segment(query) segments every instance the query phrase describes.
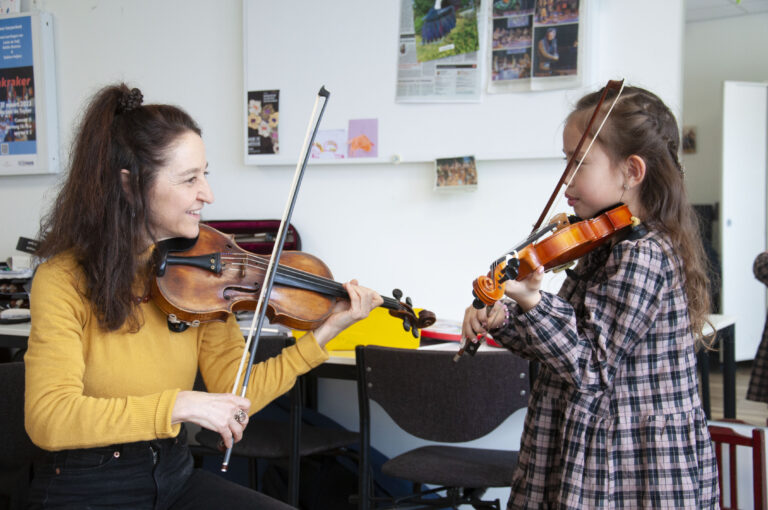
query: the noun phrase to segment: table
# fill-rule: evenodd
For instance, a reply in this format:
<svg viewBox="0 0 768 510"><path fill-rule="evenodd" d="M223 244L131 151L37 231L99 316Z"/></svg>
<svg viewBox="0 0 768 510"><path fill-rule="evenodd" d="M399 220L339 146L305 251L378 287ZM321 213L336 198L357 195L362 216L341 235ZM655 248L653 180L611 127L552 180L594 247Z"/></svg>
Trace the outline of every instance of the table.
<svg viewBox="0 0 768 510"><path fill-rule="evenodd" d="M27 321L26 323L10 324L0 324L0 347L26 349L27 345L27 339L30 333L31 323Z"/></svg>
<svg viewBox="0 0 768 510"><path fill-rule="evenodd" d="M736 418L735 347L735 317L726 315L714 314L708 317L718 334L715 346L720 349L708 351L703 349L697 354L702 383L702 404L707 418L711 420L711 412L709 382L709 364L714 356L718 356L723 368L723 384L724 418ZM310 372L306 398L308 404L315 409L317 404L316 384L312 384L319 377L350 380L356 379L354 351L331 351L331 357L324 363ZM31 323L18 323L20 324L0 325L0 347L26 349ZM441 348L457 349L457 343L449 342ZM704 334L711 334L713 328L707 324ZM247 328L244 324L241 329L247 332Z"/></svg>

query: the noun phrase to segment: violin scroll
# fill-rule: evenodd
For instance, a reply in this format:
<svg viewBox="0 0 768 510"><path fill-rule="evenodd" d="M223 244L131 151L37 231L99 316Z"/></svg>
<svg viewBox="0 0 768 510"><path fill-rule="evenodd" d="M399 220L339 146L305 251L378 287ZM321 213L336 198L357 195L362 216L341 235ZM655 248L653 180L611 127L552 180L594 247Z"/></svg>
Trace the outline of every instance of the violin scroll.
<svg viewBox="0 0 768 510"><path fill-rule="evenodd" d="M403 327L405 331L410 331L415 338L419 338L419 330L430 326L435 323L436 317L434 313L427 310L422 310L418 313L413 309L411 297L406 297L405 302L401 301L403 293L400 289L394 289L392 293L396 302L396 306L387 306L387 302L389 298L385 298L385 305L389 310L389 314L403 321Z"/></svg>

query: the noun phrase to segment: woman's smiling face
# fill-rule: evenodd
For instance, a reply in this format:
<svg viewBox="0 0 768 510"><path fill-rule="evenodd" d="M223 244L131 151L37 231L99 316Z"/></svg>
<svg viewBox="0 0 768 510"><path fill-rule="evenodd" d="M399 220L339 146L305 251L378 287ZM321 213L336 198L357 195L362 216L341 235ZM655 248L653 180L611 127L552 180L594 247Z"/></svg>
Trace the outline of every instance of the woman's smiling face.
<svg viewBox="0 0 768 510"><path fill-rule="evenodd" d="M153 235L157 241L175 237L196 238L199 232L200 213L205 204L213 203L214 197L207 180L207 163L204 144L200 136L193 132L189 131L180 136L169 149L165 165L159 169L149 194L149 224Z"/></svg>

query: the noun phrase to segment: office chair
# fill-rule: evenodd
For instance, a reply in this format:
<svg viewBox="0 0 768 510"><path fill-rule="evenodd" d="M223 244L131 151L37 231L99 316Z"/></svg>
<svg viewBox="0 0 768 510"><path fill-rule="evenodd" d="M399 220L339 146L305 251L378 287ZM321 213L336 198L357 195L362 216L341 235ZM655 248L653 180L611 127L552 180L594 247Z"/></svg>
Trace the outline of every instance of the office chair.
<svg viewBox="0 0 768 510"><path fill-rule="evenodd" d="M372 346L357 346L356 353L360 423L360 448L358 502L360 509L391 508L418 504L424 507L455 508L464 503L477 508L500 508L499 500L481 500L483 495L489 487L509 487L517 464L518 451L481 449L441 444L428 445L405 452L385 462L381 469L384 475L411 481L415 490L412 495L394 498L380 498L373 494L369 462L370 434L370 400L377 402L399 427L410 434L425 440L443 443L456 443L474 440L491 432L515 411L527 405L529 394L528 362L507 351L479 352L473 357L453 363L454 351L441 351L400 349ZM421 490L421 485L435 485L435 489Z"/></svg>
<svg viewBox="0 0 768 510"><path fill-rule="evenodd" d="M25 375L23 362L0 363L0 427L0 508L7 508L11 510L21 509L25 507L28 488L31 477L31 465L34 457L43 452L32 443L26 433L24 425L24 411Z"/></svg>
<svg viewBox="0 0 768 510"><path fill-rule="evenodd" d="M233 456L243 457L249 459L249 472L251 488L259 489L257 460L288 460L288 493L286 502L297 507L299 502L300 461L301 457L319 454L342 454L357 457L344 448L358 443L359 435L355 432L342 429L325 428L302 424L302 382L301 377L288 393L289 409L289 422L259 418L259 412L252 416L240 442L236 443L232 451ZM264 361L279 354L283 348L294 343L294 338L280 335L260 337L256 355L256 362ZM219 434L202 428L194 437L204 450L199 449L194 453L221 455L218 445L220 438Z"/></svg>
<svg viewBox="0 0 768 510"><path fill-rule="evenodd" d="M720 507L725 510L738 510L737 446L744 446L752 448L753 479L754 510L766 510L765 496L766 472L765 459L765 440L764 431L760 428L754 428L750 436L741 435L731 428L717 425L709 425L709 430L715 450L718 468L718 483L720 491ZM723 449L726 445L728 449L728 465L730 506L723 506L724 493L723 488Z"/></svg>

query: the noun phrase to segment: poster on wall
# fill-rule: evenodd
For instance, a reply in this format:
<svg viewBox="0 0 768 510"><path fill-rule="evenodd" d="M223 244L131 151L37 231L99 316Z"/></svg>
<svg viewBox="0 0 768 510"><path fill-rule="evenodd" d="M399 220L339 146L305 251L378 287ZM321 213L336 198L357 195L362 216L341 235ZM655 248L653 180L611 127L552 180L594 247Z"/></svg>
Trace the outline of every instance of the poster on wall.
<svg viewBox="0 0 768 510"><path fill-rule="evenodd" d="M50 21L41 21L38 15L0 16L0 174L22 174L52 172L58 171L58 151L55 110L52 106L52 62L49 54L43 57L43 42L46 32L42 27L50 27Z"/></svg>
<svg viewBox="0 0 768 510"><path fill-rule="evenodd" d="M433 48L430 53L423 47L424 31L423 17L418 18L422 23L417 31L414 0L401 0L401 10L398 46L398 62L396 96L396 101L404 103L437 102L480 102L481 76L478 48L471 43L472 37L477 38L477 17L475 4L480 2L462 2L469 7L458 13L461 19L462 13L469 12L474 28L469 34L470 43L459 45L459 51L454 43L446 42L446 36L430 44ZM437 59L426 59L426 54L432 54ZM430 0L429 4L434 11L435 0ZM462 18L463 27L469 22L467 18ZM444 1L446 6L437 9L447 9L448 2ZM456 12L452 4L450 11Z"/></svg>
<svg viewBox="0 0 768 510"><path fill-rule="evenodd" d="M248 91L248 112L247 116L248 128L248 155L269 154L279 154L279 138L278 134L279 120L279 90L269 90L265 91Z"/></svg>
<svg viewBox="0 0 768 510"><path fill-rule="evenodd" d="M579 36L583 18L583 2L575 0L494 0L490 10L490 39L488 92L509 92L574 87L580 85L581 75Z"/></svg>

